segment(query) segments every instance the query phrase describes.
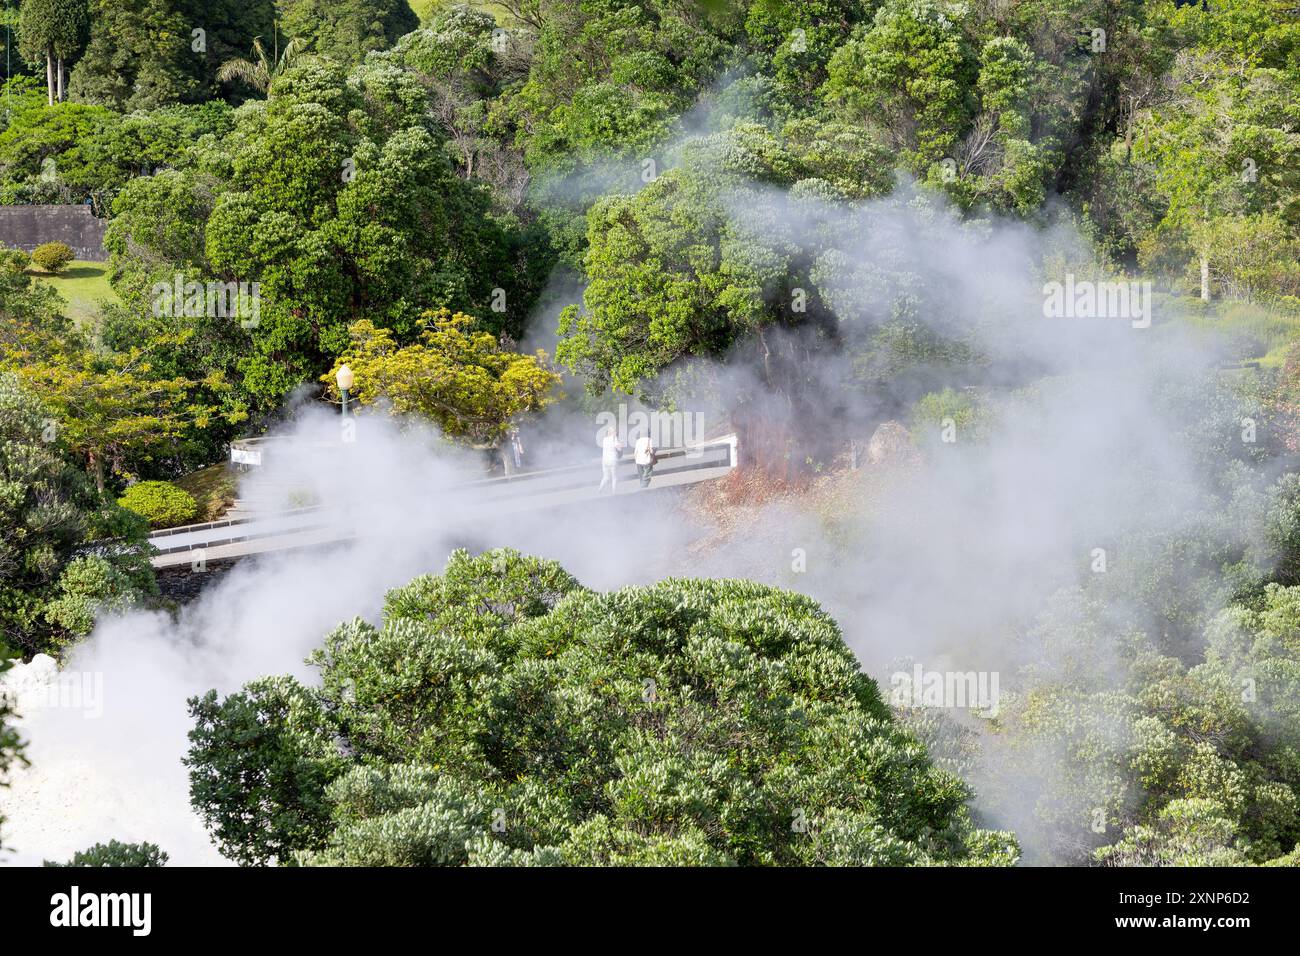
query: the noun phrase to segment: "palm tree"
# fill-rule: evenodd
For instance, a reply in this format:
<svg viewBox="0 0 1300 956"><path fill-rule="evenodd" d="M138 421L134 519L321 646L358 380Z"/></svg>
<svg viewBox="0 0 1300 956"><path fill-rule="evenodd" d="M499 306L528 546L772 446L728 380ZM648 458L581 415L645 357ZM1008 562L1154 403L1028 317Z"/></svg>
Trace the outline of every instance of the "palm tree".
<svg viewBox="0 0 1300 956"><path fill-rule="evenodd" d="M227 61L218 69L217 78L221 83L239 80L265 94L268 90L272 79L288 68L298 57L302 49L302 44L296 38L289 41L277 60L269 56L259 37L253 40L253 52L254 56L252 60L240 58Z"/></svg>

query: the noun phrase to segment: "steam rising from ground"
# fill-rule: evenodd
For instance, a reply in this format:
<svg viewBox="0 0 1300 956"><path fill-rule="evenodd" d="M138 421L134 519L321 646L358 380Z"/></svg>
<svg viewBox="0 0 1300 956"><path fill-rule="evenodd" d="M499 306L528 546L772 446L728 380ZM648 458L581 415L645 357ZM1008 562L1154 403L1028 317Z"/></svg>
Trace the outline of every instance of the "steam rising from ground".
<svg viewBox="0 0 1300 956"><path fill-rule="evenodd" d="M1055 662L1031 632L1036 615L1089 575L1094 548L1107 549L1113 578L1139 573L1130 535L1173 532L1203 523L1214 489L1194 456L1196 417L1164 391L1194 385L1213 361L1212 346L1160 327L1139 330L1123 319L1045 319L1041 283L1080 248L1066 229L1047 234L1008 224L962 225L951 215L906 195L848 212L803 204L775 192L736 197L734 214L739 224L818 251L845 324L845 353L807 366L826 400L803 410L796 428L864 442L877 422L914 398L851 385L852 355L892 313L905 288L917 304L916 321L969 339L986 358L977 384L990 411L981 427L958 428L954 443L922 429L915 437L926 452L925 465L900 473L866 469L829 516L794 505L772 506L712 548L699 547L713 532L671 492L617 499L586 507L459 525L459 505L440 489L473 473L478 459L405 434L377 416L360 420L356 442L332 453L305 453L267 464L268 494L308 492L359 537L345 546L244 561L173 618L157 612L107 619L69 659L66 671L103 673L103 717L89 720L69 709L38 710L23 725L33 767L1 794L14 863L65 857L99 839L148 840L161 844L178 864L218 860L188 809L185 770L186 698L214 687L226 694L257 675L288 672L312 680L302 660L334 624L355 615L376 619L385 590L442 565L450 548L507 546L558 560L588 586L601 589L650 582L666 575L747 577L804 590L826 603L865 665L887 691L892 660L912 656L928 666L1013 673L1027 665L1050 669ZM570 402L524 435L534 455L593 457L595 420ZM754 369L739 359L694 369L706 389L680 399L688 410L706 412L713 433L727 395L763 391ZM1030 829L1029 813L1036 781L1020 778L1021 799L991 783L981 806L993 823ZM1119 587L1109 592L1113 627L1098 636L1094 663L1100 680L1107 680L1110 643L1124 627L1151 624ZM338 419L308 409L290 429L299 438L337 445ZM926 387L941 384L946 371L935 369ZM796 548L806 556L806 570L795 570ZM995 764L980 770L987 782L1000 772Z"/></svg>

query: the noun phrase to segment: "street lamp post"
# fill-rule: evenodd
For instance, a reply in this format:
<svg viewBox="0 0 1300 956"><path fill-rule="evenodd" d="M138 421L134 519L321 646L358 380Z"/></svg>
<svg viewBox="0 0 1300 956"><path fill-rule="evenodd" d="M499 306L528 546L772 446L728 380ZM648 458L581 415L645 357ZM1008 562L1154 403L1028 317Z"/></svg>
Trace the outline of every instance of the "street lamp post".
<svg viewBox="0 0 1300 956"><path fill-rule="evenodd" d="M349 394L354 384L354 375L348 365L344 364L338 370L336 374L336 382L341 392L342 400L342 415L346 417L348 413L349 399Z"/></svg>

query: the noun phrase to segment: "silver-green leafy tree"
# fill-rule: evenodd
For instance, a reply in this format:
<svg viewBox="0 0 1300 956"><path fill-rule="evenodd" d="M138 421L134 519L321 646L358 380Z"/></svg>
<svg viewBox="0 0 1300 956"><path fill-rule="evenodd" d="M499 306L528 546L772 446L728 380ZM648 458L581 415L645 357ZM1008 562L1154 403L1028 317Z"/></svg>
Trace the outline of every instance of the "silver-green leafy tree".
<svg viewBox="0 0 1300 956"><path fill-rule="evenodd" d="M892 718L874 682L863 673L834 621L809 598L747 581L675 580L601 594L586 589L555 563L500 549L474 557L456 551L442 575L418 578L388 594L381 626L355 619L335 629L310 659L322 675L319 690L285 676L257 681L222 700L214 693L190 701L195 723L189 757L193 802L226 855L243 863L286 862L314 865L578 864L759 865L1014 863L1019 854L1013 835L976 829L967 808L972 792L957 777L934 766L921 743Z"/></svg>

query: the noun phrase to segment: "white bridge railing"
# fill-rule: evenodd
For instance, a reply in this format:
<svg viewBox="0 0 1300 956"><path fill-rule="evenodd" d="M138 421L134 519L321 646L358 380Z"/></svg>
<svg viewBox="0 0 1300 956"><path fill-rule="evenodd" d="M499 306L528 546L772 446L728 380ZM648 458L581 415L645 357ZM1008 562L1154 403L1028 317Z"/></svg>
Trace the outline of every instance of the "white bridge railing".
<svg viewBox="0 0 1300 956"><path fill-rule="evenodd" d="M328 506L315 506L251 513L237 517L167 529L153 533L148 540L156 551L155 566L174 566L179 555L228 546L249 545L240 555L258 553L257 540L268 539L263 550L279 549L296 536L308 543L333 527ZM477 508L469 508L459 516L468 517L479 508L503 507L509 510L531 510L528 499L535 498L537 510L588 500L589 496L574 496L573 492L594 492L601 469L598 457L586 463L479 479L445 486L437 492L468 492ZM726 435L697 445L661 450L653 473L660 486L685 484L717 477L739 465L736 435ZM255 467L268 461L279 439L244 439L232 444L232 461ZM635 488L635 463L628 455L619 463L619 477L628 479L628 488ZM327 443L312 443L313 452L335 447ZM340 532L339 541L348 536Z"/></svg>

